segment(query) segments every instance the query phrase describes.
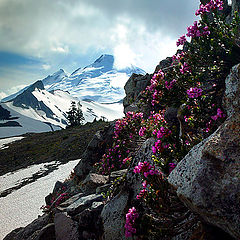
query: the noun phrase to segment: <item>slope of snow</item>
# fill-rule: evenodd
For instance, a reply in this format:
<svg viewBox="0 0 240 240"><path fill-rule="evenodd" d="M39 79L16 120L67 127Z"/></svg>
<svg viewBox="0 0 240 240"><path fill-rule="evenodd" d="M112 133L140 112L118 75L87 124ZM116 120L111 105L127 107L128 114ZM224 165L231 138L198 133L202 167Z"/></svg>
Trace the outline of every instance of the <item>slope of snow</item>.
<svg viewBox="0 0 240 240"><path fill-rule="evenodd" d="M0 218L2 220L0 223L0 239L4 238L6 234L17 228L25 226L37 218L38 215L42 215L42 211L40 209L41 206L45 204L45 198L53 189L54 184L58 181L64 181L70 174L72 170L76 165L80 161L78 160L69 161L68 163L60 165L56 170L32 183L28 184L23 187L0 199L0 207L1 205ZM25 169L21 169L17 171L12 173L8 173L4 175L0 176L0 191L13 187L20 182L31 177L35 173L40 171L44 171L48 165L56 164L54 162L49 162L31 166Z"/></svg>
<svg viewBox="0 0 240 240"><path fill-rule="evenodd" d="M123 89L126 82L133 73L140 74L146 74L143 70L132 65L123 69L117 69L114 65L114 56L105 54L99 58L92 64L84 68L80 68L73 72L69 77L57 82L54 82L52 85L46 84L43 81L45 88L49 91L57 89L60 89L64 91L68 91L72 95L79 98L81 100L88 99L92 100L96 102L107 103L116 102L122 99L125 94Z"/></svg>
<svg viewBox="0 0 240 240"><path fill-rule="evenodd" d="M90 122L92 122L95 118L97 119L101 118L101 116L105 117L108 121L111 121L116 119L121 118L124 116L123 111L123 107L122 103L117 103L109 104L99 103L93 102L81 101L82 109L84 115L85 121Z"/></svg>
<svg viewBox="0 0 240 240"><path fill-rule="evenodd" d="M22 127L19 126L15 127L0 127L0 138L4 138L14 136L19 136L26 133L31 132L43 132L52 131L51 127L47 124L41 121L25 116L19 112L14 110L8 106L11 103L2 103L1 105L6 109L11 112L12 117L17 117L19 118L13 121L15 121L19 123ZM59 130L62 129L58 126L52 125L53 130ZM5 123L9 120L3 120L5 121L1 121L1 123ZM17 109L20 110L21 108Z"/></svg>
<svg viewBox="0 0 240 240"><path fill-rule="evenodd" d="M12 142L20 140L24 138L25 137L10 137L12 138L8 138L0 139L0 150L3 149L7 148L9 147L5 145L8 145L9 143L13 143Z"/></svg>
<svg viewBox="0 0 240 240"><path fill-rule="evenodd" d="M16 120L22 127L0 127L0 137L4 137L17 136L23 134L27 132L40 132L51 131L51 127L45 123L47 122L54 126L59 126L54 128L55 129L65 128L67 123L67 116L66 112L70 109L71 103L73 101L78 102L78 99L73 97L67 92L57 90L50 92L36 88L32 93L36 97L39 102L43 102L53 113L52 118L46 116L45 112L41 110L31 108L23 108L14 106L12 102L3 103L2 106L11 112L12 117L20 117ZM110 121L123 117L123 107L122 103L115 103L109 104L99 103L92 101L80 101L81 107L85 121L83 122L92 122L95 118L98 120L103 117Z"/></svg>

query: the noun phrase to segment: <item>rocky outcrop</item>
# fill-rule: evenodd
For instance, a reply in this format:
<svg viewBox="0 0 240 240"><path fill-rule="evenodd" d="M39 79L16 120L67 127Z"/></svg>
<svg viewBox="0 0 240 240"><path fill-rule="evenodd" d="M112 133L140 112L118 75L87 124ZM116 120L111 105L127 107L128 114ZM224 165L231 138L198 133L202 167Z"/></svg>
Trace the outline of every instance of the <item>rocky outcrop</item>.
<svg viewBox="0 0 240 240"><path fill-rule="evenodd" d="M240 178L239 174L240 170L240 124L240 116L239 105L240 77L239 73L240 65L233 67L231 72L226 81L226 90L224 100L224 104L228 115L228 119L210 136L202 142L195 146L179 164L169 176L169 183L175 188L180 199L193 211L198 214L208 223L217 226L227 232L236 239L240 239L240 210L239 206L240 196Z"/></svg>
<svg viewBox="0 0 240 240"><path fill-rule="evenodd" d="M97 162L99 162L107 147L111 144L114 131L115 122L111 122L109 126L105 127L103 131L98 131L88 145L86 150L82 156L82 158L74 169L76 175L79 180L83 180L89 173L93 169L93 165Z"/></svg>
<svg viewBox="0 0 240 240"><path fill-rule="evenodd" d="M124 109L124 113L126 113L129 111L135 111L139 110L138 103L138 102L140 99L141 92L143 91L150 82L152 76L148 74L147 74L144 76L140 74L131 74L133 75L129 78L124 87L126 95L123 101Z"/></svg>

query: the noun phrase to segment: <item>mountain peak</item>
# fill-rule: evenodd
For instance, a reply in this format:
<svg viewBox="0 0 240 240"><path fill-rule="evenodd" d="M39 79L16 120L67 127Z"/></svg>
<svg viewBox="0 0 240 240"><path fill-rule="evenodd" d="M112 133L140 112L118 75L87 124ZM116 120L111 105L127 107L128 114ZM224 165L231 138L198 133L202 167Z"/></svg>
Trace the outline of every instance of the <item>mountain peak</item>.
<svg viewBox="0 0 240 240"><path fill-rule="evenodd" d="M114 61L114 56L109 54L102 54L97 60L96 59L94 63L99 63L105 61L111 61L109 62Z"/></svg>

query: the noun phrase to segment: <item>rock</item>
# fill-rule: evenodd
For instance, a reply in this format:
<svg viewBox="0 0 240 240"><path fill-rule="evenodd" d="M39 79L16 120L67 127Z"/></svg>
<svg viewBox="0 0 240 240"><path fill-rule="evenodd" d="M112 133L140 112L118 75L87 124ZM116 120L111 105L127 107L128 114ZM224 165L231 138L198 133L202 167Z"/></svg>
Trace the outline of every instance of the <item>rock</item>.
<svg viewBox="0 0 240 240"><path fill-rule="evenodd" d="M124 193L122 192L116 196L109 202L105 205L102 211L101 215L103 223L104 235L103 239L108 240L114 240L119 239L123 240L126 239L124 234L125 216L125 215L127 211L128 193L126 192Z"/></svg>
<svg viewBox="0 0 240 240"><path fill-rule="evenodd" d="M111 122L109 126L105 127L105 129L96 133L93 138L90 142L80 161L74 169L75 173L79 180L83 180L89 173L93 168L93 165L97 162L99 162L105 152L107 146L111 145L114 130L115 122Z"/></svg>
<svg viewBox="0 0 240 240"><path fill-rule="evenodd" d="M54 240L56 239L55 234L55 228L54 223L51 223L42 228L38 234L39 235L35 238L33 238L31 239L38 240Z"/></svg>
<svg viewBox="0 0 240 240"><path fill-rule="evenodd" d="M97 187L96 192L96 194L101 194L103 191L104 193L108 191L112 184L110 183Z"/></svg>
<svg viewBox="0 0 240 240"><path fill-rule="evenodd" d="M70 205L80 198L86 195L83 193L79 193L75 195L65 201L59 205L60 207L64 208Z"/></svg>
<svg viewBox="0 0 240 240"><path fill-rule="evenodd" d="M178 109L173 107L168 107L170 108L167 108L164 115L164 119L166 120L170 127L175 126L173 125L178 126L179 126L179 121L177 116L178 114Z"/></svg>
<svg viewBox="0 0 240 240"><path fill-rule="evenodd" d="M82 235L83 239L89 240L93 240L97 239L96 236L97 235L91 232L85 231L83 231Z"/></svg>
<svg viewBox="0 0 240 240"><path fill-rule="evenodd" d="M108 182L109 178L108 176L104 176L99 174L91 173L85 178L86 179L82 182L81 186L81 190L86 194L91 194L96 192L96 188L105 184Z"/></svg>
<svg viewBox="0 0 240 240"><path fill-rule="evenodd" d="M21 240L26 239L26 240L37 231L40 230L46 226L47 226L51 219L49 215L50 214L44 214L44 215L39 217L25 227L21 229L22 228L17 229L17 233L16 230L15 230L9 234L3 239L5 240Z"/></svg>
<svg viewBox="0 0 240 240"><path fill-rule="evenodd" d="M93 202L91 208L90 209L94 211L101 211L102 210L104 206L103 202Z"/></svg>
<svg viewBox="0 0 240 240"><path fill-rule="evenodd" d="M153 153L152 151L152 147L155 142L154 138L150 138L145 141L139 150L136 154L136 155L132 162L131 166L128 171L126 177L129 188L131 189L132 199L136 199L136 197L139 193L142 188L142 183L139 174L135 174L133 170L134 170L135 166L137 166L139 162L143 162L146 161L150 163L152 165L154 164L152 158Z"/></svg>
<svg viewBox="0 0 240 240"><path fill-rule="evenodd" d="M93 220L94 216L93 211L92 212L89 208L87 209L86 209L76 216L77 220L78 218L78 223L79 227L84 228L86 228L92 225L94 225L95 222Z"/></svg>
<svg viewBox="0 0 240 240"><path fill-rule="evenodd" d="M154 72L156 73L157 72L161 69L163 70L167 69L171 66L172 62L172 58L171 57L167 57L167 58L161 61L160 61L159 65L157 65Z"/></svg>
<svg viewBox="0 0 240 240"><path fill-rule="evenodd" d="M66 214L62 213L57 213L54 218L56 240L77 240L79 239L78 226L77 222L75 222L69 217Z"/></svg>
<svg viewBox="0 0 240 240"><path fill-rule="evenodd" d="M105 205L102 211L101 215L103 223L104 233L104 239L106 240L121 239L125 239L125 230L124 226L126 221L125 216L128 210L131 206L127 205L135 200L137 195L142 187L141 180L138 175L133 173L133 168L137 165L139 161L145 161L152 162L152 146L155 140L151 138L146 141L142 146L140 150L137 152L136 156L133 160L133 162L130 169L128 170L126 178L127 178L126 185L122 186L122 190L109 202ZM112 174L119 177L120 172L116 172ZM121 170L121 175L125 173Z"/></svg>
<svg viewBox="0 0 240 240"><path fill-rule="evenodd" d="M21 227L16 229L15 229L11 232L5 236L3 240L16 240L17 239L17 235L19 232L20 231L24 229Z"/></svg>
<svg viewBox="0 0 240 240"><path fill-rule="evenodd" d="M235 65L226 80L226 89L223 102L229 117L213 134L193 148L171 173L168 179L169 183L177 189L177 193L181 200L191 209L202 217L205 221L222 229L236 239L240 239L240 210L239 206L240 198L240 158L240 108L239 110L240 76L239 71L240 65Z"/></svg>
<svg viewBox="0 0 240 240"><path fill-rule="evenodd" d="M185 158L181 161L170 175L168 179L170 184L174 186L177 190L177 193L181 200L191 209L200 215L205 221L222 229L237 239L240 239L240 210L239 206L240 198L240 158L240 127L239 123L240 119L240 114L236 114L225 122L217 131L208 138L193 148Z"/></svg>
<svg viewBox="0 0 240 240"><path fill-rule="evenodd" d="M111 171L110 177L110 181L112 181L116 179L117 178L122 177L127 173L127 169L123 169L121 170L116 171L112 172Z"/></svg>
<svg viewBox="0 0 240 240"><path fill-rule="evenodd" d="M69 215L76 215L85 209L89 207L90 207L93 202L101 202L103 200L103 196L100 194L92 194L87 196L81 197L81 198L77 200L68 207L66 209Z"/></svg>
<svg viewBox="0 0 240 240"><path fill-rule="evenodd" d="M235 112L240 112L240 97L239 99L240 93L240 80L239 82L240 76L240 63L232 68L230 73L226 79L225 83L226 87L225 93L224 97L223 102L224 107L227 112L228 116L234 115L232 114Z"/></svg>
<svg viewBox="0 0 240 240"><path fill-rule="evenodd" d="M133 75L129 78L124 87L126 95L126 96L123 101L124 108L124 112L125 114L129 111L135 111L139 110L139 107L137 105L140 99L141 92L146 89L147 85L150 85L151 75L147 74L144 76L140 74L131 74Z"/></svg>

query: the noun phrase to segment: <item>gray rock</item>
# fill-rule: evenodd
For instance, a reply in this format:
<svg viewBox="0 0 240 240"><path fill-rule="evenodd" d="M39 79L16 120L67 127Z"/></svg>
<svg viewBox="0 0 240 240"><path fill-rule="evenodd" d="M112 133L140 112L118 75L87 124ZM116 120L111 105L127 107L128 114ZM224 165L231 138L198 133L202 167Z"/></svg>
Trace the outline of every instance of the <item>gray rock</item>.
<svg viewBox="0 0 240 240"><path fill-rule="evenodd" d="M68 207L66 209L69 215L76 215L85 209L89 207L90 207L93 202L99 202L103 200L103 196L100 194L92 194L81 198L77 200Z"/></svg>
<svg viewBox="0 0 240 240"><path fill-rule="evenodd" d="M77 200L86 195L83 193L79 193L75 195L65 201L59 205L61 208L64 208L70 205L76 201Z"/></svg>
<svg viewBox="0 0 240 240"><path fill-rule="evenodd" d="M91 194L96 192L96 188L107 183L110 177L101 175L100 174L90 173L85 179L82 183L81 186L81 190L86 194Z"/></svg>
<svg viewBox="0 0 240 240"><path fill-rule="evenodd" d="M100 210L101 211L104 206L103 202L93 202L90 209L94 211L99 211Z"/></svg>
<svg viewBox="0 0 240 240"><path fill-rule="evenodd" d="M137 166L139 162L143 162L146 161L150 163L152 165L154 164L152 158L153 153L152 151L152 147L155 141L154 138L149 138L151 139L147 139L143 144L133 160L130 168L129 169L126 177L128 185L132 192L132 199L136 199L136 197L139 193L142 188L142 184L141 179L139 174L135 174L133 170L134 170L135 166Z"/></svg>
<svg viewBox="0 0 240 240"><path fill-rule="evenodd" d="M77 240L79 239L78 226L77 222L75 222L69 217L66 214L62 213L57 213L54 218L55 230L56 240Z"/></svg>
<svg viewBox="0 0 240 240"><path fill-rule="evenodd" d="M108 191L112 184L110 183L97 187L96 192L96 194L100 194L104 192L104 193Z"/></svg>
<svg viewBox="0 0 240 240"><path fill-rule="evenodd" d="M236 239L240 239L240 210L239 206L240 196L240 174L239 176L240 168L240 124L239 126L240 117L239 112L229 119L213 134L208 138L193 148L185 158L181 161L170 175L168 179L169 183L177 189L177 193L181 200L191 209L200 215L205 221L218 227L227 232Z"/></svg>
<svg viewBox="0 0 240 240"><path fill-rule="evenodd" d="M47 225L39 231L38 236L35 238L31 238L34 240L54 240L56 239L55 234L55 228L54 223L51 223Z"/></svg>
<svg viewBox="0 0 240 240"><path fill-rule="evenodd" d="M229 117L213 134L193 148L171 173L168 179L169 183L177 189L177 193L181 200L191 209L202 217L205 221L222 229L236 239L240 239L240 210L239 206L240 198L240 147L240 110L239 106L240 102L239 98L240 88L240 76L239 71L240 65L235 65L226 80L226 90L224 98L224 105Z"/></svg>
<svg viewBox="0 0 240 240"><path fill-rule="evenodd" d="M146 89L147 85L150 84L151 76L152 75L147 74L144 76L140 74L131 74L133 75L129 78L124 87L126 96L123 101L124 109L124 113L126 113L129 111L135 111L139 110L138 105L137 105L140 99L141 93L142 91Z"/></svg>
<svg viewBox="0 0 240 240"><path fill-rule="evenodd" d="M123 240L126 239L124 234L125 216L125 215L127 211L128 194L126 191L125 193L121 192L121 193L114 197L114 199L106 204L103 209L101 215L103 223L104 232L104 236L103 239L108 240L114 240L119 239Z"/></svg>
<svg viewBox="0 0 240 240"><path fill-rule="evenodd" d="M228 116L230 116L235 112L240 112L240 97L239 99L240 93L240 80L239 82L240 76L240 63L232 68L230 73L226 79L225 83L226 87L225 93L223 101L224 107L227 112Z"/></svg>
<svg viewBox="0 0 240 240"><path fill-rule="evenodd" d="M33 235L36 231L40 230L46 226L50 221L51 220L49 214L44 214L44 215L39 217L32 222L33 223L28 224L25 228L19 229L17 229L17 233L15 230L9 234L3 239L5 240L21 240L26 239L26 240Z"/></svg>
<svg viewBox="0 0 240 240"><path fill-rule="evenodd" d="M152 146L154 142L154 139L148 139L142 146L140 150L137 152L136 156L133 160L133 162L127 173L126 179L127 177L126 185L122 186L122 189L119 194L114 197L111 201L106 204L103 209L101 215L103 223L104 233L104 240L122 239L126 239L124 233L125 235L125 230L124 226L126 221L125 216L128 210L132 206L128 206L128 204L135 200L137 195L142 187L141 179L138 174L134 174L133 169L137 165L139 161L147 161L152 163ZM118 176L120 173L115 172L113 175ZM124 174L123 170L120 174Z"/></svg>
<svg viewBox="0 0 240 240"><path fill-rule="evenodd" d="M127 173L127 169L122 169L122 170L111 172L110 177L110 181L112 181L117 178L122 177Z"/></svg>

